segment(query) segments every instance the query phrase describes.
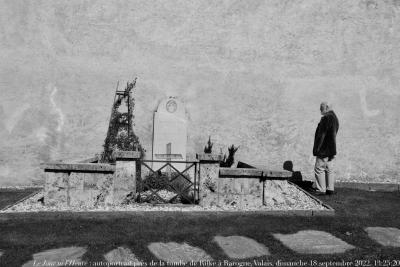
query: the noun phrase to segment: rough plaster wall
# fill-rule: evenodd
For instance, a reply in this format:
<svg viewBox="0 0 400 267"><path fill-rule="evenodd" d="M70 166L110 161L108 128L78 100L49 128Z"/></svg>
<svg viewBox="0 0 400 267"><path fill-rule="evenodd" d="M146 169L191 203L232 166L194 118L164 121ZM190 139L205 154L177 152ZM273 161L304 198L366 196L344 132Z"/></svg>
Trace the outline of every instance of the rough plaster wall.
<svg viewBox="0 0 400 267"><path fill-rule="evenodd" d="M113 96L117 80L123 83L135 76L139 77L137 84L135 130L150 155L151 147L152 114L161 98L171 95L178 96L186 102L189 119L189 153L201 152L210 134L215 142L217 152L231 144L241 145L236 158L246 162L281 169L284 161L292 159L295 169L310 177L313 166L312 147L314 131L319 119L319 103L323 100L332 101L341 123L338 138L337 177L341 180L380 181L399 182L400 151L399 116L400 92L400 1L328 1L271 1L7 1L1 0L0 8L0 185L10 185L40 183L43 176L38 164L47 160L85 158L101 151L107 128Z"/></svg>

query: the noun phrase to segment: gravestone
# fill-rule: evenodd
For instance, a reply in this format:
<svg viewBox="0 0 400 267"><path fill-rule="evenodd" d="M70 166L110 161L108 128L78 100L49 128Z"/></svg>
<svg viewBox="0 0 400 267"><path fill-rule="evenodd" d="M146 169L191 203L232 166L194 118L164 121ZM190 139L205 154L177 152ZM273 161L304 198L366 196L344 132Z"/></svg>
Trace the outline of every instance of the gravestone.
<svg viewBox="0 0 400 267"><path fill-rule="evenodd" d="M164 161L162 162L153 162L153 169L156 170L160 168L166 163L163 162L174 161L186 161L187 128L187 121L184 104L175 97L169 97L169 98L162 100L154 114L153 129L152 159L158 161ZM179 163L170 163L173 167L180 171L185 170L187 164ZM161 171L171 171L171 168L165 168Z"/></svg>

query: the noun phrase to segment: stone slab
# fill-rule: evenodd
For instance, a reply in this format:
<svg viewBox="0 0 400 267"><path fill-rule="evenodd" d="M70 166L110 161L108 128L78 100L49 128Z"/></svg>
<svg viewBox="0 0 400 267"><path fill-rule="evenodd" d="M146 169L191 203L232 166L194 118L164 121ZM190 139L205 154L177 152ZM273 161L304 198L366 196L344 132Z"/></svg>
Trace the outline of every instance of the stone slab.
<svg viewBox="0 0 400 267"><path fill-rule="evenodd" d="M214 236L214 240L229 258L234 259L244 259L248 258L266 256L270 255L268 248L254 240L250 238L242 236L229 236L225 237L219 236Z"/></svg>
<svg viewBox="0 0 400 267"><path fill-rule="evenodd" d="M285 246L298 253L303 254L330 254L343 253L350 249L354 249L355 247L338 238L334 236L329 233L323 231L309 230L304 230L298 232L294 234L273 234L274 237L282 242Z"/></svg>
<svg viewBox="0 0 400 267"><path fill-rule="evenodd" d="M175 242L163 243L151 243L148 247L152 254L154 254L158 259L166 262L175 263L185 263L193 261L193 262L206 261L213 261L212 257L208 255L205 251L197 247L191 246L185 243L180 244Z"/></svg>
<svg viewBox="0 0 400 267"><path fill-rule="evenodd" d="M61 266L56 264L60 263L66 263L62 265L68 266L75 263L75 266L83 266L82 257L86 252L86 248L80 247L66 247L64 248L52 249L37 253L33 255L33 260L25 263L22 267L31 267L36 266L34 267L49 266ZM53 265L49 264L53 263Z"/></svg>
<svg viewBox="0 0 400 267"><path fill-rule="evenodd" d="M202 153L200 154L196 154L196 158L201 162L221 162L223 160L223 156L220 154L212 154Z"/></svg>
<svg viewBox="0 0 400 267"><path fill-rule="evenodd" d="M369 227L365 228L366 233L367 232L369 237L374 240L380 244L384 246L399 247L400 247L400 229L392 227Z"/></svg>
<svg viewBox="0 0 400 267"><path fill-rule="evenodd" d="M222 177L229 177L233 178L237 177L241 178L258 179L262 178L267 179L284 179L292 177L292 172L286 171L284 170L280 171L263 169L245 168L220 168L219 175Z"/></svg>
<svg viewBox="0 0 400 267"><path fill-rule="evenodd" d="M221 167L219 171L219 175L222 177L239 177L256 178L260 179L262 176L262 171L258 169L246 168L225 168Z"/></svg>
<svg viewBox="0 0 400 267"><path fill-rule="evenodd" d="M111 204L113 203L113 185L114 175L109 173L72 173L69 177L69 183L70 187L67 191L68 197L68 205L72 207L86 207L91 208L104 205Z"/></svg>
<svg viewBox="0 0 400 267"><path fill-rule="evenodd" d="M175 97L170 97L162 100L159 104L157 110L154 114L153 131L152 158L154 160L159 160L165 162L154 162L152 167L155 169L160 169L170 158L174 161L186 161L187 143L187 118L184 103ZM185 169L185 164L173 163L172 164L177 170L182 171Z"/></svg>
<svg viewBox="0 0 400 267"><path fill-rule="evenodd" d="M40 167L46 171L61 171L70 172L74 171L93 172L114 172L115 170L115 166L109 164L91 163L61 163L57 162L59 163L44 163L40 164Z"/></svg>
<svg viewBox="0 0 400 267"><path fill-rule="evenodd" d="M248 194L253 193L259 195L261 195L261 190L263 183L258 180L254 179L254 180L243 178L221 178L221 176L218 180L218 192L224 194L229 194L227 193L236 194Z"/></svg>
<svg viewBox="0 0 400 267"><path fill-rule="evenodd" d="M141 152L139 151L114 151L113 154L113 158L115 158L117 160L135 160L140 159L141 155Z"/></svg>
<svg viewBox="0 0 400 267"><path fill-rule="evenodd" d="M141 261L137 258L135 254L133 254L131 250L127 248L121 247L119 247L115 249L110 251L104 255L105 260L110 263L123 263L123 266L132 265L140 266Z"/></svg>

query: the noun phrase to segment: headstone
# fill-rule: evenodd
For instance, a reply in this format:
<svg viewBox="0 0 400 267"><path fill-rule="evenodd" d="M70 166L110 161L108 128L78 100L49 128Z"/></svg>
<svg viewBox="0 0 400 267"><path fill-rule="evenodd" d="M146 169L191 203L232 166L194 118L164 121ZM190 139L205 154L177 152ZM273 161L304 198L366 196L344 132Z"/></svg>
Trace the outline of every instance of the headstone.
<svg viewBox="0 0 400 267"><path fill-rule="evenodd" d="M334 236L329 233L323 231L309 230L304 230L298 232L294 234L273 234L274 237L282 242L285 246L298 253L303 254L328 254L343 253L355 247L338 238Z"/></svg>
<svg viewBox="0 0 400 267"><path fill-rule="evenodd" d="M187 121L184 104L175 97L170 97L163 100L159 105L156 112L154 113L153 130L153 149L152 156L153 160L164 161L166 162L171 161L186 161L187 130ZM186 165L182 163L171 163L173 167L180 171L185 170ZM165 163L163 162L159 163L155 162L152 169L156 170L162 167ZM166 168L161 171L171 171L171 168Z"/></svg>

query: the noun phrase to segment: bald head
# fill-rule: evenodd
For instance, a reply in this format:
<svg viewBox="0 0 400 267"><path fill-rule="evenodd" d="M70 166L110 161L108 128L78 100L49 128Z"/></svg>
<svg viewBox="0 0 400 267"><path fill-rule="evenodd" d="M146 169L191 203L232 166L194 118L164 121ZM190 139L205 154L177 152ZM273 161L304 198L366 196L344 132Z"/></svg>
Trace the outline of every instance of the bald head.
<svg viewBox="0 0 400 267"><path fill-rule="evenodd" d="M327 112L331 110L331 104L325 101L326 102L322 102L320 105L320 110L322 115L326 114Z"/></svg>

